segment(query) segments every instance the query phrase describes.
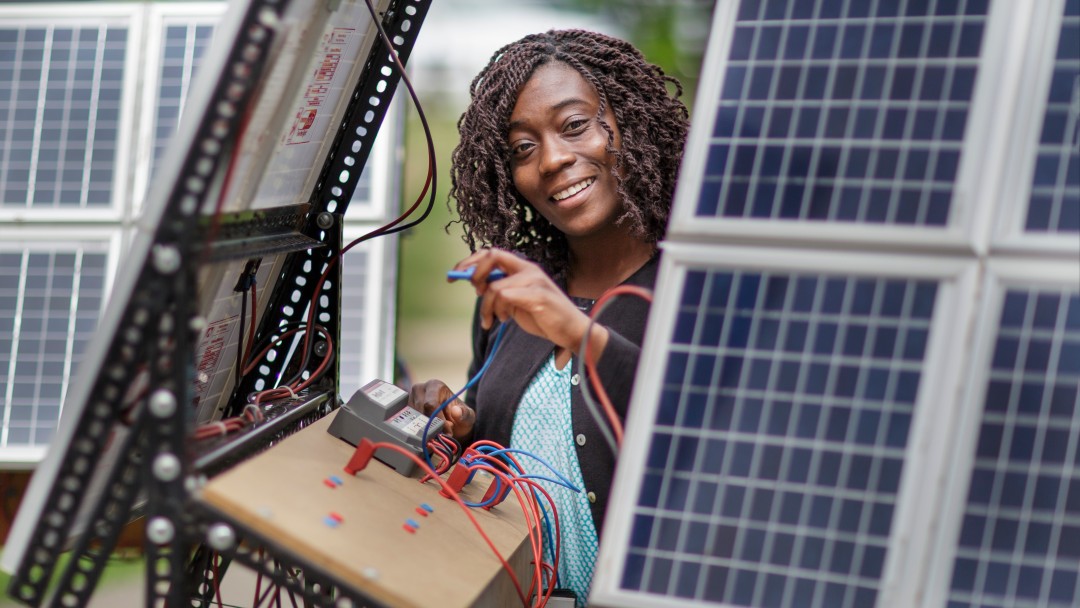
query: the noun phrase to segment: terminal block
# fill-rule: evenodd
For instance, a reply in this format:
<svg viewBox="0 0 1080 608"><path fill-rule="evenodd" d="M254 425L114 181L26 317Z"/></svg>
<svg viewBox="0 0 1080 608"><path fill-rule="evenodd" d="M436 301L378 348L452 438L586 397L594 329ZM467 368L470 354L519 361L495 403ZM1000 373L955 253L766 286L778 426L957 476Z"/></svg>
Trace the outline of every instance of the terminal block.
<svg viewBox="0 0 1080 608"><path fill-rule="evenodd" d="M364 438L374 442L390 442L405 448L422 459L424 426L428 426L428 437L432 437L442 432L444 423L442 418L432 419L429 426L429 417L407 406L408 396L406 391L388 382L380 380L373 380L362 387L339 409L327 432L357 447ZM411 459L396 451L384 449L376 451L375 458L391 467L400 474L411 478L417 471L417 464Z"/></svg>

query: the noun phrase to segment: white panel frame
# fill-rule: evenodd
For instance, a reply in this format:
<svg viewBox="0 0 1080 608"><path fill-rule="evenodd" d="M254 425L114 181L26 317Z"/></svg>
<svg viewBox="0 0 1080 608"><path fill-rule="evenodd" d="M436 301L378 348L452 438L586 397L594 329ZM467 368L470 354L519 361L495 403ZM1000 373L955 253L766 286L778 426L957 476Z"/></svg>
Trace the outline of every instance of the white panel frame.
<svg viewBox="0 0 1080 608"><path fill-rule="evenodd" d="M6 24L38 26L57 25L86 25L89 19L128 28L127 50L125 60L123 87L117 139L117 150L113 175L113 189L112 204L104 208L81 208L75 209L53 208L0 209L0 222L54 222L59 219L82 222L121 221L129 212L131 192L128 171L133 151L138 76L144 50L143 6L136 3L27 3L0 5L0 20Z"/></svg>
<svg viewBox="0 0 1080 608"><path fill-rule="evenodd" d="M1080 289L1080 260L1071 262L1051 261L1035 264L1021 258L1003 258L990 262L982 282L982 296L975 315L973 337L968 366L963 370L962 391L951 427L945 434L948 440L941 467L943 492L939 508L941 515L940 529L925 555L930 557L923 563L926 573L924 585L925 593L909 605L924 608L937 608L945 605L948 596L966 499L974 464L974 453L980 432L991 362L998 334L999 324L1006 291L1011 288L1043 287L1055 290L1066 288Z"/></svg>
<svg viewBox="0 0 1080 608"><path fill-rule="evenodd" d="M995 121L999 110L996 106L1000 91L1014 91L1016 83L1005 77L998 66L1011 48L985 44L985 40L997 40L1005 36L1024 7L1008 2L992 3L983 37L984 41L961 152L961 160L955 180L949 220L945 227L884 225L863 222L696 217L695 212L716 119L716 105L726 72L728 54L732 40L739 0L719 0L714 8L711 36L694 105L697 111L687 143L669 225L668 238L695 242L760 243L815 245L883 246L900 250L918 250L935 249L946 252L978 252L980 232L973 228L987 222L981 217L988 212L981 193L983 156L993 147L992 140L998 137Z"/></svg>
<svg viewBox="0 0 1080 608"><path fill-rule="evenodd" d="M938 516L928 495L919 493L928 476L939 475L944 440L936 406L941 395L957 392L956 379L964 368L964 347L979 268L978 264L963 258L872 253L849 254L814 250L666 243L642 353L666 353L687 269L691 267L749 270L779 270L784 272L934 280L940 283L908 443L878 604L882 607L906 608L921 573L908 568L932 540ZM664 367L642 356L638 366L623 444L642 447L620 452L610 505L636 504L663 382ZM590 604L622 608L683 607L694 605L690 600L620 590L633 513L622 506L608 510Z"/></svg>

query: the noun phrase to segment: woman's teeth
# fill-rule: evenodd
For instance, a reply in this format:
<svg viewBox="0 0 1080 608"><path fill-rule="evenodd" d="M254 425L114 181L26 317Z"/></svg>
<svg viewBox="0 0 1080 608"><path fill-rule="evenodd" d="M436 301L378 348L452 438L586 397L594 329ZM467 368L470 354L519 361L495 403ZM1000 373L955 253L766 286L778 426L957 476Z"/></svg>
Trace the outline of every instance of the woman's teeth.
<svg viewBox="0 0 1080 608"><path fill-rule="evenodd" d="M556 201L561 201L573 195L590 186L595 180L594 178L590 178L583 181L555 194L552 198Z"/></svg>

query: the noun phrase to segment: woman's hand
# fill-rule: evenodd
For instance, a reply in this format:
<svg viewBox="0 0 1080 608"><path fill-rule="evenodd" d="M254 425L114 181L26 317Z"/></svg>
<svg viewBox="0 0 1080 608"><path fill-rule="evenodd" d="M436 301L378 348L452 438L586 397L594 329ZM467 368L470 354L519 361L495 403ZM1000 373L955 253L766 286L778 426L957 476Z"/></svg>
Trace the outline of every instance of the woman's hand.
<svg viewBox="0 0 1080 608"><path fill-rule="evenodd" d="M483 249L464 259L455 266L456 271L476 266L470 280L481 299L480 312L481 326L486 329L492 327L495 317L502 321L512 319L527 332L546 339L561 347L576 353L580 348L582 339L589 324L589 319L538 265L506 251L497 249ZM599 355L607 341L607 329L594 324L590 346L590 357ZM488 275L497 268L506 273L505 278L489 282Z"/></svg>
<svg viewBox="0 0 1080 608"><path fill-rule="evenodd" d="M408 405L430 417L433 412L443 403L452 397L454 393L446 384L439 380L430 380L420 384L415 384L410 388ZM468 437L472 431L475 419L475 411L460 400L456 399L440 412L440 416L445 420L444 430L456 439L461 440Z"/></svg>

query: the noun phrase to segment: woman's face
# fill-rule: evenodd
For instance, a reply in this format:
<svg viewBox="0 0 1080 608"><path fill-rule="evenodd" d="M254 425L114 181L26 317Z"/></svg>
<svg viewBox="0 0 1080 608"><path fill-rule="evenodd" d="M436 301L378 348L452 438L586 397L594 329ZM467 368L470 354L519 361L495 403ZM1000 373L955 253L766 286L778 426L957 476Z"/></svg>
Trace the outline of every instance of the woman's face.
<svg viewBox="0 0 1080 608"><path fill-rule="evenodd" d="M594 89L577 71L563 63L553 62L540 66L522 88L510 117L508 142L510 151L513 182L518 191L537 211L570 239L590 236L613 226L621 206L611 169L616 159L606 151L608 133L596 120L601 100ZM613 129L615 149L620 145L619 131L613 119L606 115L605 120Z"/></svg>

